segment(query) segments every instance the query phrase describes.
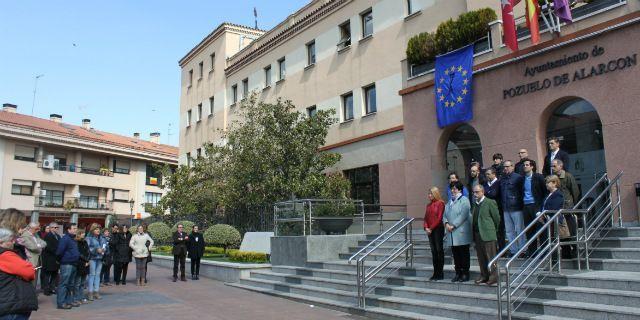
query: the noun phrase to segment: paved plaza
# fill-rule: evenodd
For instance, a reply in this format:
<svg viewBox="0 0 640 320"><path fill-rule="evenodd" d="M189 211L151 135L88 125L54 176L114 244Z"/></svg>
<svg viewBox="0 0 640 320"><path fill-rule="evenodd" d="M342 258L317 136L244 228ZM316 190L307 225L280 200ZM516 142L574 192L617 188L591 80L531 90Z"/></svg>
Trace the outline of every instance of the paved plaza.
<svg viewBox="0 0 640 320"><path fill-rule="evenodd" d="M54 302L55 296L39 295L39 310L33 313L31 319L38 320L61 319L105 320L126 319L259 319L303 319L307 320L320 319L324 320L339 319L363 319L363 318L332 310L309 305L271 296L230 287L221 282L204 278L198 281L178 282L171 282L171 270L149 265L149 284L144 287L135 286L133 282L135 267L130 264L128 276L130 280L126 286L110 286L101 288L102 299L70 310L57 310Z"/></svg>

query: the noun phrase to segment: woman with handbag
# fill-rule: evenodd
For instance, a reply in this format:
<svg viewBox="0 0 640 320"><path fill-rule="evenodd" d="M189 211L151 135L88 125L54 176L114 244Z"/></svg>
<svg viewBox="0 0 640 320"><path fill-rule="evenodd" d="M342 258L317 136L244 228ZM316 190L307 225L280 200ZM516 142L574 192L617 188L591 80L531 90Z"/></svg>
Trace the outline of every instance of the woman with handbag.
<svg viewBox="0 0 640 320"><path fill-rule="evenodd" d="M148 280L147 281L148 271L148 263L152 262L151 245L151 241L147 240L145 244L149 252L147 258L145 262L144 275L144 283L147 284Z"/></svg>
<svg viewBox="0 0 640 320"><path fill-rule="evenodd" d="M564 204L564 197L562 191L559 190L560 180L557 175L551 175L546 177L545 182L547 189L549 192L542 205L541 212L538 212L539 220L539 229L545 223L547 219L555 215L556 211L562 209ZM568 231L568 226L562 214L559 217L560 224L559 228L561 238L569 236ZM545 246L548 239L548 237L546 232L542 232L541 237L541 244ZM555 229L552 224L552 234L554 233ZM542 214L545 211L554 211L543 214Z"/></svg>

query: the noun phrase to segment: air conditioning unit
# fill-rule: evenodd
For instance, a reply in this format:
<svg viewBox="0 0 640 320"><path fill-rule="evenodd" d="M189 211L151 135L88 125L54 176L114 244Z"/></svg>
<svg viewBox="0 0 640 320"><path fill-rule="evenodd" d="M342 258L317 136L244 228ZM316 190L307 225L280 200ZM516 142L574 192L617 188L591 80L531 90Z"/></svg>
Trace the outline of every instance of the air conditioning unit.
<svg viewBox="0 0 640 320"><path fill-rule="evenodd" d="M54 169L54 164L55 160L53 155L47 155L42 164L42 168L47 169Z"/></svg>
<svg viewBox="0 0 640 320"><path fill-rule="evenodd" d="M39 194L40 194L41 197L43 197L47 195L47 190L43 189L41 189Z"/></svg>

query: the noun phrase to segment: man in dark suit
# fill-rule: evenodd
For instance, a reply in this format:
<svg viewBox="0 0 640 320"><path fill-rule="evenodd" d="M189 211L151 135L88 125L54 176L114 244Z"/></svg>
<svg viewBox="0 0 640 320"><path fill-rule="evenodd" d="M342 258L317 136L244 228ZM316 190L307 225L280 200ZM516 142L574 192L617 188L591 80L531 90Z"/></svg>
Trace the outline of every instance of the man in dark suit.
<svg viewBox="0 0 640 320"><path fill-rule="evenodd" d="M41 289L43 290L44 294L48 296L52 294L56 294L56 282L60 265L59 261L56 255L56 252L60 238L59 231L59 227L57 223L53 222L49 226L50 232L47 233L44 238L46 245L42 253Z"/></svg>
<svg viewBox="0 0 640 320"><path fill-rule="evenodd" d="M488 269L488 263L497 255L497 231L501 220L499 214L498 207L494 200L485 197L484 192L484 188L480 185L476 185L473 189L474 199L476 199L472 204L472 223L474 240L481 276L474 282L477 284L495 285L497 281L497 271L495 266L492 266L491 270Z"/></svg>
<svg viewBox="0 0 640 320"><path fill-rule="evenodd" d="M560 143L558 137L552 137L548 139L548 144L550 151L546 156L544 160L544 165L542 173L546 176L553 174L552 167L552 161L556 159L561 160L565 165L565 169L567 172L567 164L569 164L569 157L568 153L560 149Z"/></svg>
<svg viewBox="0 0 640 320"><path fill-rule="evenodd" d="M177 282L178 267L180 263L181 281L186 281L185 271L185 267L187 251L187 246L189 241L189 237L183 229L184 228L182 224L177 225L177 231L173 233L173 246L172 253L174 257L173 278L173 282Z"/></svg>
<svg viewBox="0 0 640 320"><path fill-rule="evenodd" d="M485 170L486 181L483 185L484 189L484 195L488 198L494 200L497 204L500 216L501 218L503 216L500 199L501 197L500 183L494 168L489 168ZM505 247L505 240L506 236L505 231L504 219L500 219L500 223L497 235L497 241L498 247L500 251Z"/></svg>
<svg viewBox="0 0 640 320"><path fill-rule="evenodd" d="M536 220L536 215L540 210L547 193L546 189L544 176L537 172L536 161L526 158L522 160L523 166L523 199L524 206L523 207L524 223L525 227L529 225ZM537 243L535 240L528 248L528 255L534 254L537 249ZM537 229L536 227L532 227L527 232L527 240L530 240L532 236L536 233Z"/></svg>
<svg viewBox="0 0 640 320"><path fill-rule="evenodd" d="M477 162L473 162L470 167L469 173L470 171L470 173L468 181L467 189L471 191L475 185L482 185L485 183L485 179L483 175L481 173L481 168L479 163ZM470 194L470 201L472 202L476 200L472 194Z"/></svg>

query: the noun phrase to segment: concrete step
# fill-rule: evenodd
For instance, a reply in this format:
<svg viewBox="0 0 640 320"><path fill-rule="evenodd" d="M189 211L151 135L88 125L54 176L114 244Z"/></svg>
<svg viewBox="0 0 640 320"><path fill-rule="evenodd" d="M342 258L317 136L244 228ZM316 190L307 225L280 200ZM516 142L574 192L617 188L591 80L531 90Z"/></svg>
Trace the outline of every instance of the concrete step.
<svg viewBox="0 0 640 320"><path fill-rule="evenodd" d="M608 237L604 238L600 238L594 239L593 243L596 247L601 248L640 248L640 237Z"/></svg>
<svg viewBox="0 0 640 320"><path fill-rule="evenodd" d="M640 248L604 248L600 247L598 248L594 248L590 256L591 258L610 259L638 260L640 260Z"/></svg>
<svg viewBox="0 0 640 320"><path fill-rule="evenodd" d="M611 306L640 306L640 293L636 291L630 291L609 289L578 287L545 285L533 286L527 286L523 286L529 291L530 297L548 300L557 300L592 303L603 304Z"/></svg>
<svg viewBox="0 0 640 320"><path fill-rule="evenodd" d="M640 292L640 272L599 271L595 270L583 272L575 272L577 271L567 272L566 270L561 274L550 274L546 275L542 283L546 285L580 287L619 290Z"/></svg>
<svg viewBox="0 0 640 320"><path fill-rule="evenodd" d="M640 227L628 227L626 228L607 228L603 230L603 234L609 237L640 237Z"/></svg>

